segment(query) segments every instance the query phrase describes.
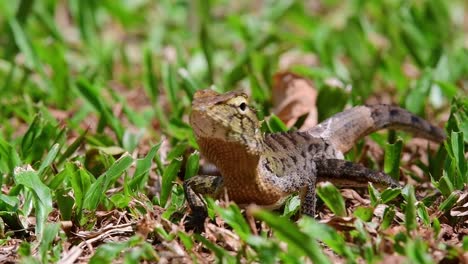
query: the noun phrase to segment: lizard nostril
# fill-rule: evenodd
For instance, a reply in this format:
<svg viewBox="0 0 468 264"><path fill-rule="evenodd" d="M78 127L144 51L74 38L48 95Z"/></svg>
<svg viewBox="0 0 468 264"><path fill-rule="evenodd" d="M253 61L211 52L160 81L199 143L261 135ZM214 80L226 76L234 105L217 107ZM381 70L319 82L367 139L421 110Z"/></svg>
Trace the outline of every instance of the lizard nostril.
<svg viewBox="0 0 468 264"><path fill-rule="evenodd" d="M247 107L246 103L241 103L239 106L239 108L243 111L245 111Z"/></svg>

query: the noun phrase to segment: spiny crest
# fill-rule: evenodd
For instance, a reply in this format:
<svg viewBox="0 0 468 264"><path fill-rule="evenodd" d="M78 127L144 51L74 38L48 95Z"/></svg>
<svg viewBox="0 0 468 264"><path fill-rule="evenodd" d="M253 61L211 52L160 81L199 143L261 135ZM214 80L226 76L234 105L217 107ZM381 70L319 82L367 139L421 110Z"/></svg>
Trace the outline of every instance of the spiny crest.
<svg viewBox="0 0 468 264"><path fill-rule="evenodd" d="M216 92L216 91L209 89L205 89L203 90L199 90L195 92L193 99L192 105L193 109L203 109L219 104L223 103L229 100L240 96L247 100L248 96L244 93L238 90L229 92L222 94Z"/></svg>

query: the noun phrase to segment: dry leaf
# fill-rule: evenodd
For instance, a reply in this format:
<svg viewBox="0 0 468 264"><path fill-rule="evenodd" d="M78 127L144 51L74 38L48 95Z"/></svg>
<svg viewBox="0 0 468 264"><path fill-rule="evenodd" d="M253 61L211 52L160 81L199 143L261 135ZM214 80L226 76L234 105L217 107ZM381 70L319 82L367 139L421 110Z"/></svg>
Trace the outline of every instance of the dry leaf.
<svg viewBox="0 0 468 264"><path fill-rule="evenodd" d="M305 52L297 50L289 50L281 55L279 59L279 69L282 71L286 71L292 67L298 65L302 65L308 67L315 67L319 66L319 60L317 56L316 55L309 52Z"/></svg>
<svg viewBox="0 0 468 264"><path fill-rule="evenodd" d="M393 264L406 263L407 261L407 259L405 257L394 254L395 255L388 255L383 258L380 263L381 264Z"/></svg>
<svg viewBox="0 0 468 264"><path fill-rule="evenodd" d="M318 222L325 224L326 224L332 227L337 230L343 231L347 231L354 230L355 228L354 223L356 219L355 217L339 217L335 216L327 219L323 219Z"/></svg>
<svg viewBox="0 0 468 264"><path fill-rule="evenodd" d="M460 217L464 217L468 216L468 187L466 187L463 193L462 192L456 203L451 210L450 213L451 216Z"/></svg>
<svg viewBox="0 0 468 264"><path fill-rule="evenodd" d="M301 130L306 130L313 127L317 124L317 111L316 104L317 92L311 81L300 76L289 72L281 72L274 75L273 96L274 113L289 127L292 127L301 116L308 115L300 129Z"/></svg>
<svg viewBox="0 0 468 264"><path fill-rule="evenodd" d="M362 198L362 196L353 189L342 189L341 192L342 196L347 200L354 200L358 203L364 205L368 205L370 204L370 200Z"/></svg>
<svg viewBox="0 0 468 264"><path fill-rule="evenodd" d="M223 245L224 248L230 251L238 251L242 248L242 243L238 235L236 234L232 231L223 227L220 227L211 223L207 223L205 231L205 234L207 238L209 237L212 242Z"/></svg>

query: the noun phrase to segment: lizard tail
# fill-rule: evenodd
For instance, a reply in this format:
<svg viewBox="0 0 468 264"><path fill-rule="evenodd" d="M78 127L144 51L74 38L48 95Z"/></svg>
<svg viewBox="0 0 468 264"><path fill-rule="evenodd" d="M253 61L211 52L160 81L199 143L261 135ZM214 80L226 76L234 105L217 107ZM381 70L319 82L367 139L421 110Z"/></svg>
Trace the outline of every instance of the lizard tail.
<svg viewBox="0 0 468 264"><path fill-rule="evenodd" d="M330 141L334 145L336 149L344 153L351 149L357 140L375 131L385 128L396 129L400 129L411 133L418 137L425 138L437 142L442 142L446 136L442 129L432 125L427 121L399 107L381 104L381 105L358 106L339 113L329 118L310 130L310 133L315 136L319 136Z"/></svg>

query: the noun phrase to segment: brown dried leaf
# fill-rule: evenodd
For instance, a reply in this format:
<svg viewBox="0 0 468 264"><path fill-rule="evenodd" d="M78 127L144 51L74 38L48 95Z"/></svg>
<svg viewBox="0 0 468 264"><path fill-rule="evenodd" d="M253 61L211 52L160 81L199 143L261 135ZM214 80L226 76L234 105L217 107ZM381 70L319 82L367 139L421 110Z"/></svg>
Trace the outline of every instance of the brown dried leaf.
<svg viewBox="0 0 468 264"><path fill-rule="evenodd" d="M328 225L332 227L337 230L343 231L347 231L354 230L355 228L354 223L356 219L357 218L351 217L335 217L337 216L326 219L324 219L320 220L320 223L323 223Z"/></svg>
<svg viewBox="0 0 468 264"><path fill-rule="evenodd" d="M237 234L236 234L232 231L223 227L220 227L211 223L207 223L206 226L205 234L208 239L209 237L211 241L221 245L226 249L230 251L236 251L240 250L242 246L242 242Z"/></svg>
<svg viewBox="0 0 468 264"><path fill-rule="evenodd" d="M309 52L304 52L297 50L289 50L281 55L279 59L279 69L282 71L286 71L292 67L298 65L302 65L308 67L315 67L319 66L319 60L317 56L316 55Z"/></svg>
<svg viewBox="0 0 468 264"><path fill-rule="evenodd" d="M451 209L450 214L452 216L460 217L464 217L468 216L468 186L466 189L465 187L465 192L461 194L453 208Z"/></svg>
<svg viewBox="0 0 468 264"><path fill-rule="evenodd" d="M395 255L389 255L384 257L380 263L381 264L393 264L406 263L407 261L407 259L405 257L394 254Z"/></svg>
<svg viewBox="0 0 468 264"><path fill-rule="evenodd" d="M342 196L347 200L353 200L357 201L357 203L364 205L369 205L371 200L365 199L358 193L355 190L351 189L342 189L341 192Z"/></svg>
<svg viewBox="0 0 468 264"><path fill-rule="evenodd" d="M142 217L136 224L136 233L140 235L144 238L146 239L147 238L149 234L153 232L157 226L159 224L155 218L151 213L148 213Z"/></svg>
<svg viewBox="0 0 468 264"><path fill-rule="evenodd" d="M273 96L274 113L289 127L291 127L297 122L299 118L307 114L308 115L300 129L301 130L309 129L317 124L317 111L316 104L317 92L311 81L300 76L289 72L280 72L274 75Z"/></svg>

